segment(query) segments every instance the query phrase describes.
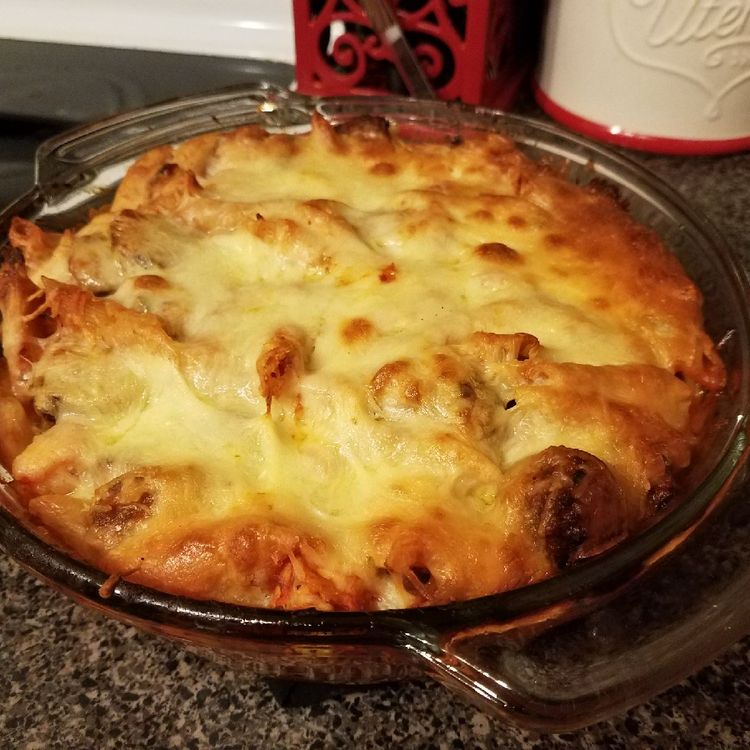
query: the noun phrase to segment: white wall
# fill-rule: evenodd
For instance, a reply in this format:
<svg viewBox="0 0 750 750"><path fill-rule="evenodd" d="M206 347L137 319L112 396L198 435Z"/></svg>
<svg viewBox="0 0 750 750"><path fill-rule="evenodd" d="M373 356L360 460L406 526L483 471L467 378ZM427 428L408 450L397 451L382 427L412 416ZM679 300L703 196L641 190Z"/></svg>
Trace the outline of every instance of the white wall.
<svg viewBox="0 0 750 750"><path fill-rule="evenodd" d="M0 16L0 38L4 38L137 49L146 49L294 62L292 0L124 0L3 0Z"/></svg>

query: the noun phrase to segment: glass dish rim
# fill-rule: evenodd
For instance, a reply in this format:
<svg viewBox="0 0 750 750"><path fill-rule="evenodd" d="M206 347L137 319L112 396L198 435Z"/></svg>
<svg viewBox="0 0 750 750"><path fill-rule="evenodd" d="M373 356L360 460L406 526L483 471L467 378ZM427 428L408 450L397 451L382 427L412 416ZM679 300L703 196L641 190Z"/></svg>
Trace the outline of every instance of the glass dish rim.
<svg viewBox="0 0 750 750"><path fill-rule="evenodd" d="M678 507L637 535L607 551L543 581L498 594L429 607L359 612L307 610L278 610L190 599L120 580L106 599L97 594L109 576L36 537L12 513L0 508L0 546L23 565L54 584L63 585L110 610L119 610L149 620L177 622L204 630L226 632L235 628L244 634L281 630L286 638L334 637L354 633L404 633L415 625L443 630L491 620L507 621L587 594L625 576L632 577L644 564L704 517L744 466L749 454L745 433L750 394L747 376L750 346L750 310L739 305L745 335L740 340L745 378L741 384L742 415L733 427L716 466ZM95 159L44 176L45 168L61 151L100 137L102 130L118 130L136 122L250 96L283 113L285 107L310 116L316 112L330 119L338 115L354 114L363 107L378 114L389 110L393 119L406 112L408 121L426 119L438 112L440 125L496 128L499 122L552 136L606 164L621 169L639 181L649 195L654 195L690 219L693 228L706 240L739 298L750 298L747 275L714 225L667 183L631 159L546 122L519 115L453 103L419 101L400 97L305 97L266 83L235 86L218 92L187 97L141 109L68 131L41 144L37 158L37 183L31 191L0 212L0 227L11 216L29 208L44 195L45 189L60 190L59 177L98 168Z"/></svg>

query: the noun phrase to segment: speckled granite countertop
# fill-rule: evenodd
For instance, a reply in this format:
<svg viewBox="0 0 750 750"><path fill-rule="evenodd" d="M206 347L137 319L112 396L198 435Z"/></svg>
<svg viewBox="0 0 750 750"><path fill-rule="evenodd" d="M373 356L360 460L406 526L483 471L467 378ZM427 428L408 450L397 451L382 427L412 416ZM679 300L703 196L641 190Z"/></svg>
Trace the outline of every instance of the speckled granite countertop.
<svg viewBox="0 0 750 750"><path fill-rule="evenodd" d="M245 673L216 666L174 644L98 616L39 583L10 560L0 558L0 748L122 748L399 747L596 748L645 747L750 748L750 638L746 638L693 677L627 713L575 733L543 736L511 728L470 706L432 682L380 686L354 691L338 690L311 706L281 708L266 683ZM677 158L636 156L707 213L723 231L732 246L750 263L750 154L711 158Z"/></svg>

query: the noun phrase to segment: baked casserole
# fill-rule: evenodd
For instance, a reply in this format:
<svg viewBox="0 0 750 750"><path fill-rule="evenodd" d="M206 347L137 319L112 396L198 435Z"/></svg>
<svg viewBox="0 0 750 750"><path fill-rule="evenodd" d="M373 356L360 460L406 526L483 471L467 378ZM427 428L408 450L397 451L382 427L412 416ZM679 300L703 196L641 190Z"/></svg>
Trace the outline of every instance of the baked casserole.
<svg viewBox="0 0 750 750"><path fill-rule="evenodd" d="M261 607L369 610L421 606L474 598L534 583L621 542L680 499L680 479L709 423L713 398L725 385L724 367L702 324L700 293L656 235L633 221L603 185L576 186L526 157L501 134L476 132L448 140L391 132L384 120L361 118L336 127L315 116L309 134L270 133L252 126L150 150L132 165L111 202L82 226L57 233L16 217L0 281L4 366L0 404L0 459L10 472L26 520L60 547L107 573L171 593Z"/></svg>

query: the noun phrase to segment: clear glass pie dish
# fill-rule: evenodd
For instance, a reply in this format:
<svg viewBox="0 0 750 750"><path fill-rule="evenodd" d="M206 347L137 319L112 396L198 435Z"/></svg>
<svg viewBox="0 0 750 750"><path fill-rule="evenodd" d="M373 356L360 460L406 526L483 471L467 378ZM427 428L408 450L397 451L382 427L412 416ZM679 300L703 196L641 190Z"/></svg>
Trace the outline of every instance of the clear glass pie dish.
<svg viewBox="0 0 750 750"><path fill-rule="evenodd" d="M718 404L713 428L706 438L687 479L690 492L681 504L636 537L549 580L502 594L430 608L363 613L266 610L181 598L109 578L46 543L17 518L12 484L4 483L0 527L0 547L29 570L77 600L111 616L237 661L262 674L299 679L363 682L431 676L518 725L558 730L594 721L649 696L699 666L750 628L750 607L742 596L750 576L750 525L741 500L747 451L746 441L750 362L750 328L747 279L716 230L667 186L630 161L545 124L510 115L442 103L394 99L310 99L262 84L167 103L87 126L46 142L37 153L37 185L0 215L0 229L5 235L10 218L18 214L52 228L68 227L107 200L132 159L147 148L213 130L254 123L273 129L303 129L315 111L335 123L364 114L381 116L413 129L457 135L468 130L493 129L511 136L531 156L563 166L573 182L603 181L616 188L638 221L654 229L675 252L704 295L707 330L720 345L730 383Z"/></svg>

